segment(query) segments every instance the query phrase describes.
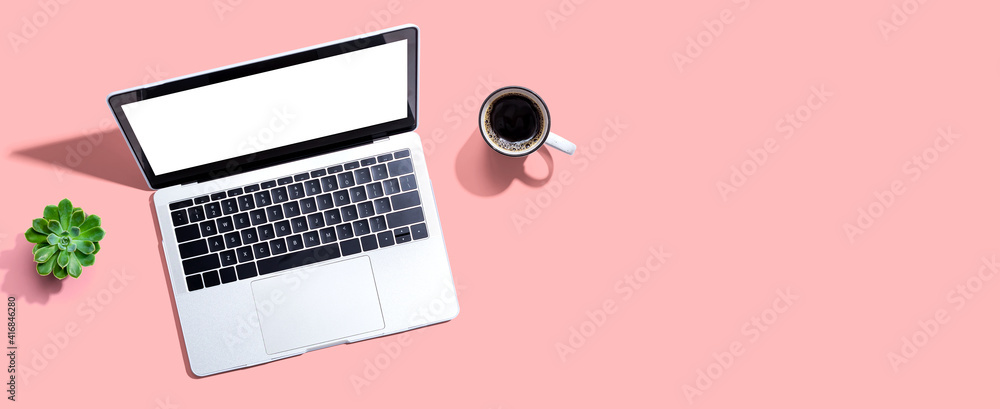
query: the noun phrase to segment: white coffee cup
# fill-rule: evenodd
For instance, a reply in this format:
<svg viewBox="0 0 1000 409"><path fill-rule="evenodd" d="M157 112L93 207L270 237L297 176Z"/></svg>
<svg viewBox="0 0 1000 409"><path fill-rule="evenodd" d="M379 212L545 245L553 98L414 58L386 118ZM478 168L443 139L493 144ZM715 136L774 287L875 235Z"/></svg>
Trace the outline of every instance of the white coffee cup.
<svg viewBox="0 0 1000 409"><path fill-rule="evenodd" d="M544 102L535 92L521 86L508 86L499 89L490 94L483 103L479 115L480 131L487 144L496 151L506 156L521 157L536 151L544 144L571 155L576 151L576 145L552 132L550 114Z"/></svg>

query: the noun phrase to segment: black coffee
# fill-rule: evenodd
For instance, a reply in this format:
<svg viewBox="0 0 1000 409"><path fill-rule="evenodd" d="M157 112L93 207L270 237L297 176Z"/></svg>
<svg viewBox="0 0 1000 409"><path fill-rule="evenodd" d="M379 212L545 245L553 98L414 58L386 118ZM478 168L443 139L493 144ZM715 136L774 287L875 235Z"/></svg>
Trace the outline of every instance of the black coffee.
<svg viewBox="0 0 1000 409"><path fill-rule="evenodd" d="M511 143L520 143L531 139L539 133L541 125L541 115L536 104L524 96L511 94L499 98L493 102L489 115L490 126L497 136Z"/></svg>

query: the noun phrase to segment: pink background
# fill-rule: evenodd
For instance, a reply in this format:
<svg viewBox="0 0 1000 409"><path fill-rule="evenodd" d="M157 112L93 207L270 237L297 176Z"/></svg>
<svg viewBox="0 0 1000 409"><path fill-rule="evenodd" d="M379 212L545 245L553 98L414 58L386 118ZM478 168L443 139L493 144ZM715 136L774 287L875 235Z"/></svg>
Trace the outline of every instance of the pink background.
<svg viewBox="0 0 1000 409"><path fill-rule="evenodd" d="M18 296L18 402L25 407L57 407L97 401L111 407L430 406L475 408L578 407L997 407L999 283L981 261L1000 251L997 176L998 11L996 2L888 0L835 2L768 1L610 2L541 1L429 3L415 0L330 2L198 1L75 1L64 4L17 0L0 3L0 23L8 42L3 48L3 216L0 220L0 290ZM422 27L420 124L463 312L452 322L397 336L317 351L304 356L198 380L186 371L146 189L103 100L112 91L404 23ZM491 157L479 137L473 116L489 88L512 84L530 87L546 98L557 132L581 145L575 158L550 150L555 175L544 186L516 180L521 164ZM103 218L108 235L96 266L62 282L35 276L23 232L42 209L64 197ZM851 241L843 225L857 222L860 207L879 216ZM523 165L536 177L547 174L545 155L535 155ZM663 266L646 270L652 247L673 255ZM932 158L915 181L913 156ZM950 144L934 139L948 128L960 136ZM720 194L719 183L734 183L735 192ZM113 281L114 271L125 271L125 287ZM613 313L594 314L606 303L614 305ZM797 296L788 306L778 290ZM814 87L832 95L811 99ZM607 130L615 118L627 128ZM560 344L576 351L561 357ZM908 360L891 364L890 353Z"/></svg>

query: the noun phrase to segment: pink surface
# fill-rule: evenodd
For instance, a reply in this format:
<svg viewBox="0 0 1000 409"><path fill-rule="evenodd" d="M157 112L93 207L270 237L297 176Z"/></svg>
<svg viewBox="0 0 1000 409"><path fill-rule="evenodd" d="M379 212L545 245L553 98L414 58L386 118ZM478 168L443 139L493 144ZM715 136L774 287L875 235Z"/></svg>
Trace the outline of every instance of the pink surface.
<svg viewBox="0 0 1000 409"><path fill-rule="evenodd" d="M67 2L20 0L0 4L8 44L3 48L4 132L0 165L5 200L0 227L0 290L18 297L18 403L24 407L62 407L93 401L110 407L427 406L478 408L561 407L997 407L999 284L991 261L997 251L997 136L998 3L891 0L832 2L771 1L647 2L556 1L427 3L408 0L325 3L206 0L194 2ZM187 374L145 186L103 102L110 91L405 23L422 26L421 127L462 307L461 315L450 323L202 379ZM527 86L546 98L557 132L581 146L574 158L550 150L554 174L544 185L516 175L519 163L492 160L476 129L475 112L488 91L508 83ZM109 233L95 267L61 283L35 277L22 233L43 208L64 197L102 217ZM541 154L523 163L532 178L544 178L549 168Z"/></svg>

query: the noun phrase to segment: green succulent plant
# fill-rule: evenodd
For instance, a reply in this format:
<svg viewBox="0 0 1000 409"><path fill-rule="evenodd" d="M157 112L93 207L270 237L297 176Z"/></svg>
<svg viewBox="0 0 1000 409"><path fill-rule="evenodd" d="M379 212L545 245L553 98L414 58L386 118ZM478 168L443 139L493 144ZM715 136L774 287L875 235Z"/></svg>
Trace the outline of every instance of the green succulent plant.
<svg viewBox="0 0 1000 409"><path fill-rule="evenodd" d="M93 265L95 261L95 256L100 250L99 241L105 237L105 232L101 226L101 218L93 214L87 215L79 208L74 208L69 199L64 199L57 205L50 205L45 207L42 218L33 219L31 227L24 233L27 241L35 244L32 251L38 274L45 276L51 274L61 280L68 275L76 278L80 276L83 267Z"/></svg>

